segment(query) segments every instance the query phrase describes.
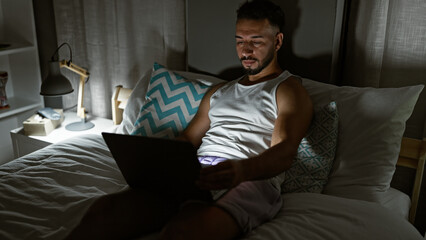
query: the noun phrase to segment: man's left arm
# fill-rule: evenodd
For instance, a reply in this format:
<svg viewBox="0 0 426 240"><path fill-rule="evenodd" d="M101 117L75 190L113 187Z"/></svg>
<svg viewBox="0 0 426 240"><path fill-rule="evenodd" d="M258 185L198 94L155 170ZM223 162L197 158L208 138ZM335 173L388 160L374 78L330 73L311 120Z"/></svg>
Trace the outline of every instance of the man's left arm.
<svg viewBox="0 0 426 240"><path fill-rule="evenodd" d="M258 156L238 161L232 160L223 162L215 166L202 169L199 184L200 188L213 189L220 189L233 187L244 181L267 179L273 177L290 168L301 140L305 135L310 125L313 114L313 106L310 98L307 92L296 77L292 77L281 83L277 89L276 98L278 111L271 142L271 147Z"/></svg>

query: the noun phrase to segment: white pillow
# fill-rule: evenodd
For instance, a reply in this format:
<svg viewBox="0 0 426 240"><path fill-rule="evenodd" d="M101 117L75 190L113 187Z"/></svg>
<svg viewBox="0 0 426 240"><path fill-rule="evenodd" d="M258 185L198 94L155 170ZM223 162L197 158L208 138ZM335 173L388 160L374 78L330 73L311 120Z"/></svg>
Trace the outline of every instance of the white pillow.
<svg viewBox="0 0 426 240"><path fill-rule="evenodd" d="M152 72L152 68L151 68L145 72L138 81L133 89L132 93L129 98L125 109L123 113L123 120L115 132L125 134L130 134L134 128L133 124L134 124L141 108L145 102L145 97L151 76ZM176 73L188 79L196 81L201 82L206 85L211 86L226 81L212 76L184 71L173 71Z"/></svg>
<svg viewBox="0 0 426 240"><path fill-rule="evenodd" d="M133 129L133 123L134 123L144 102L147 89L151 75L152 70L151 68L145 72L138 81L132 91L132 93L129 98L126 106L123 112L123 116L122 121L118 127L116 131L117 133L126 134L130 134Z"/></svg>
<svg viewBox="0 0 426 240"><path fill-rule="evenodd" d="M420 93L425 86L421 85L398 88L370 88L340 87L313 81L308 79L303 79L303 84L309 93L315 106L321 106L331 101L336 101L339 112L339 125L337 149L332 171L323 193L343 197L380 202L381 196L388 190L394 172L400 149L401 140L405 129L405 122L410 116Z"/></svg>

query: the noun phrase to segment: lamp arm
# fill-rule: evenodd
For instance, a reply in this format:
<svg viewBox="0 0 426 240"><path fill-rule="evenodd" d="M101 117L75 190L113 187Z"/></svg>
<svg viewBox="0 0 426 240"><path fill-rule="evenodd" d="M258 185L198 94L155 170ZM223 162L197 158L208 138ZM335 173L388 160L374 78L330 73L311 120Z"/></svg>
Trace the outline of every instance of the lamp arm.
<svg viewBox="0 0 426 240"><path fill-rule="evenodd" d="M90 74L89 73L88 71L81 67L75 64L70 61L69 61L64 60L60 61L60 67L64 67L86 78L88 78Z"/></svg>
<svg viewBox="0 0 426 240"><path fill-rule="evenodd" d="M90 75L88 71L76 65L70 61L69 61L64 60L60 61L60 67L64 67L69 70L74 72L80 75L80 79L79 86L78 95L77 116L79 116L84 121L86 120L86 116L85 109L83 106L84 87L85 83L85 79L89 77L89 75Z"/></svg>

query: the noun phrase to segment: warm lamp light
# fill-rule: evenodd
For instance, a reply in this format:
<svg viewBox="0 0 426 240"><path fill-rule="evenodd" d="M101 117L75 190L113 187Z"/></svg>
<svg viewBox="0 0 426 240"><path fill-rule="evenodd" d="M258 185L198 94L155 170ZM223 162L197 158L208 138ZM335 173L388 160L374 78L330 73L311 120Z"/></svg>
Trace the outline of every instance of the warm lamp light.
<svg viewBox="0 0 426 240"><path fill-rule="evenodd" d="M83 103L84 87L86 79L89 77L89 72L86 70L72 63L72 55L70 46L66 43L61 44L53 54L52 59L49 63L49 74L46 79L42 82L40 94L46 96L57 96L66 94L74 92L69 80L61 74L60 69L63 67L80 75L79 89L78 94L77 114L82 120L78 122L71 123L65 126L66 129L72 131L81 131L89 129L94 127L94 124L86 121L86 117L85 108L83 107ZM70 53L70 60L68 61L65 60L59 61L54 58L60 48L65 45L69 46Z"/></svg>

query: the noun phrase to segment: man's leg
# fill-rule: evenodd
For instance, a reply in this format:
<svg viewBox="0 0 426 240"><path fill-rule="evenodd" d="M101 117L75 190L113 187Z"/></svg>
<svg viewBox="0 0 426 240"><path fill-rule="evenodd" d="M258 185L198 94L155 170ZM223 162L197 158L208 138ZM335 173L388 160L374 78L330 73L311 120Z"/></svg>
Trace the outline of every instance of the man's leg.
<svg viewBox="0 0 426 240"><path fill-rule="evenodd" d="M279 189L275 188L269 180L253 181L244 182L231 189L217 200L214 204L210 204L199 202L188 202L171 221L166 226L162 232L162 239L233 239L247 233L264 222L268 221L274 217L281 207L282 201Z"/></svg>
<svg viewBox="0 0 426 240"><path fill-rule="evenodd" d="M67 239L120 239L140 236L143 234L159 231L176 211L177 207L172 203L168 203L164 199L140 190L129 189L129 190L122 192L104 196L95 201L79 224L68 237Z"/></svg>
<svg viewBox="0 0 426 240"><path fill-rule="evenodd" d="M226 211L216 206L207 203L199 202L191 202L184 205L177 215L171 219L171 220L162 230L160 239L190 240L201 239L206 240L213 239L211 240L224 239L233 239L239 236L242 232L242 231L233 217Z"/></svg>

